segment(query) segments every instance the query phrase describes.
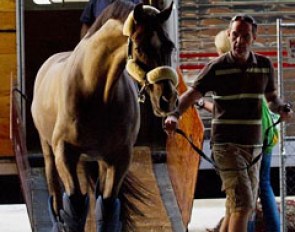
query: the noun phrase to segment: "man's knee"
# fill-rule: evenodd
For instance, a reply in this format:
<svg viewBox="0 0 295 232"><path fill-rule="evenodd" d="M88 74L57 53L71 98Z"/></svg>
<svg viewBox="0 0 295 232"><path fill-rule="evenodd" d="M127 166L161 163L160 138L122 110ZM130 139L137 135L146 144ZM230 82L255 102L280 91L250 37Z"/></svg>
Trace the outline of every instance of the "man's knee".
<svg viewBox="0 0 295 232"><path fill-rule="evenodd" d="M247 217L247 220L249 216L252 215L253 210L249 208L245 209L247 208L243 209L240 209L232 211L231 216L238 217Z"/></svg>

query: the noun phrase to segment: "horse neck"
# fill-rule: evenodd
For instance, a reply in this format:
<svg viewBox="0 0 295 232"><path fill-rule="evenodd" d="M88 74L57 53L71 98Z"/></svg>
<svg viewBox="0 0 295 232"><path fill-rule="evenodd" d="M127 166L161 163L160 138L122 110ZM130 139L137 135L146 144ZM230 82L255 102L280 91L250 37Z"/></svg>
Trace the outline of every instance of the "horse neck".
<svg viewBox="0 0 295 232"><path fill-rule="evenodd" d="M88 94L97 93L98 89L103 96L105 101L107 97L108 98L110 90L116 81L119 77L125 67L127 54L127 37L123 36L120 24L116 23L108 23L113 25L107 25L103 28L98 31L92 36L84 41L85 45L85 51L83 59L82 69L84 85L84 91L88 92ZM112 26L111 32L109 26Z"/></svg>

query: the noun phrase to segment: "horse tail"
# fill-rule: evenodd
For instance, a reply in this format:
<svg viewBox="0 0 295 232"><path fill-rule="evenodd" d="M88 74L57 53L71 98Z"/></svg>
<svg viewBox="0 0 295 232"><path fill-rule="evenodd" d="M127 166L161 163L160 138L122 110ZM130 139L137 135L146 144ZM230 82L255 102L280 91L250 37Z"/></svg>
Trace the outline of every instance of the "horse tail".
<svg viewBox="0 0 295 232"><path fill-rule="evenodd" d="M154 205L153 198L153 193L144 186L143 182L138 179L130 170L126 176L124 180L119 194L119 198L121 201L122 210L121 212L123 224L123 231L135 231L135 225L137 220L140 221L145 215L142 209L145 205Z"/></svg>
<svg viewBox="0 0 295 232"><path fill-rule="evenodd" d="M146 216L142 209L148 206L155 204L154 200L154 193L147 189L143 183L130 169L124 179L118 196L121 202L121 218L123 226L123 231L135 231L136 221L141 221ZM88 192L95 195L97 199L97 189L98 167L97 162L89 162L81 162L82 171L79 172L81 178L85 178L84 183L89 187ZM93 211L95 207L95 200L90 207Z"/></svg>

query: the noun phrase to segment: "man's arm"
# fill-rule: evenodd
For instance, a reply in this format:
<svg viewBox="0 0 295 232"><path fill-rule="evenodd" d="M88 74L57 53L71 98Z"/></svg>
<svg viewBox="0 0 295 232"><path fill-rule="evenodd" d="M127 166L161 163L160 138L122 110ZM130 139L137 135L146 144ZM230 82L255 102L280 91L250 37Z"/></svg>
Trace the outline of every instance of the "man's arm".
<svg viewBox="0 0 295 232"><path fill-rule="evenodd" d="M165 121L165 129L168 134L172 132L177 128L178 124L178 120L181 115L191 106L199 99L202 97L202 94L198 91L192 88L190 88L180 96L178 108L177 112L167 117Z"/></svg>
<svg viewBox="0 0 295 232"><path fill-rule="evenodd" d="M284 121L292 117L293 112L289 105L289 111L288 108L287 103L286 103L281 99L279 98L277 92L275 91L271 91L273 92L266 93L265 95L267 102L268 100L270 110L274 112L279 114L282 120Z"/></svg>
<svg viewBox="0 0 295 232"><path fill-rule="evenodd" d="M82 39L85 35L90 27L92 25L96 18L95 14L96 10L97 3L98 5L100 1L101 0L89 0L89 1L86 5L80 17L80 21L82 24L82 26L80 32L80 39Z"/></svg>
<svg viewBox="0 0 295 232"><path fill-rule="evenodd" d="M87 32L90 27L90 26L84 23L83 23L81 28L80 35L80 39L81 39L85 36Z"/></svg>

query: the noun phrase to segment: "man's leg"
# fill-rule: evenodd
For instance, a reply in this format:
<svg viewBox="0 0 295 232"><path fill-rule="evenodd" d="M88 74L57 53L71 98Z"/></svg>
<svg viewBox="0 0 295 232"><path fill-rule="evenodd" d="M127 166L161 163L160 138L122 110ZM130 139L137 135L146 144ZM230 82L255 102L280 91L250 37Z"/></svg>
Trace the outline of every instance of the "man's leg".
<svg viewBox="0 0 295 232"><path fill-rule="evenodd" d="M220 175L222 182L222 190L225 190L227 198L226 203L227 211L229 216L229 220L225 220L220 231L225 232L225 231L234 232L247 232L247 225L248 219L256 202L257 196L260 162L258 162L250 168L246 170L244 167L250 164L255 157L261 152L259 149L249 149L233 145L219 146L213 145L213 153L215 161L220 168L229 168L236 169L233 171L220 171Z"/></svg>
<svg viewBox="0 0 295 232"><path fill-rule="evenodd" d="M247 211L248 210L243 210L239 211L231 213L229 224L229 232L247 232L247 226L249 214L251 213L251 210Z"/></svg>
<svg viewBox="0 0 295 232"><path fill-rule="evenodd" d="M220 227L220 230L218 231L223 232L228 232L229 222L230 218L230 214L226 214L225 217L224 217Z"/></svg>

